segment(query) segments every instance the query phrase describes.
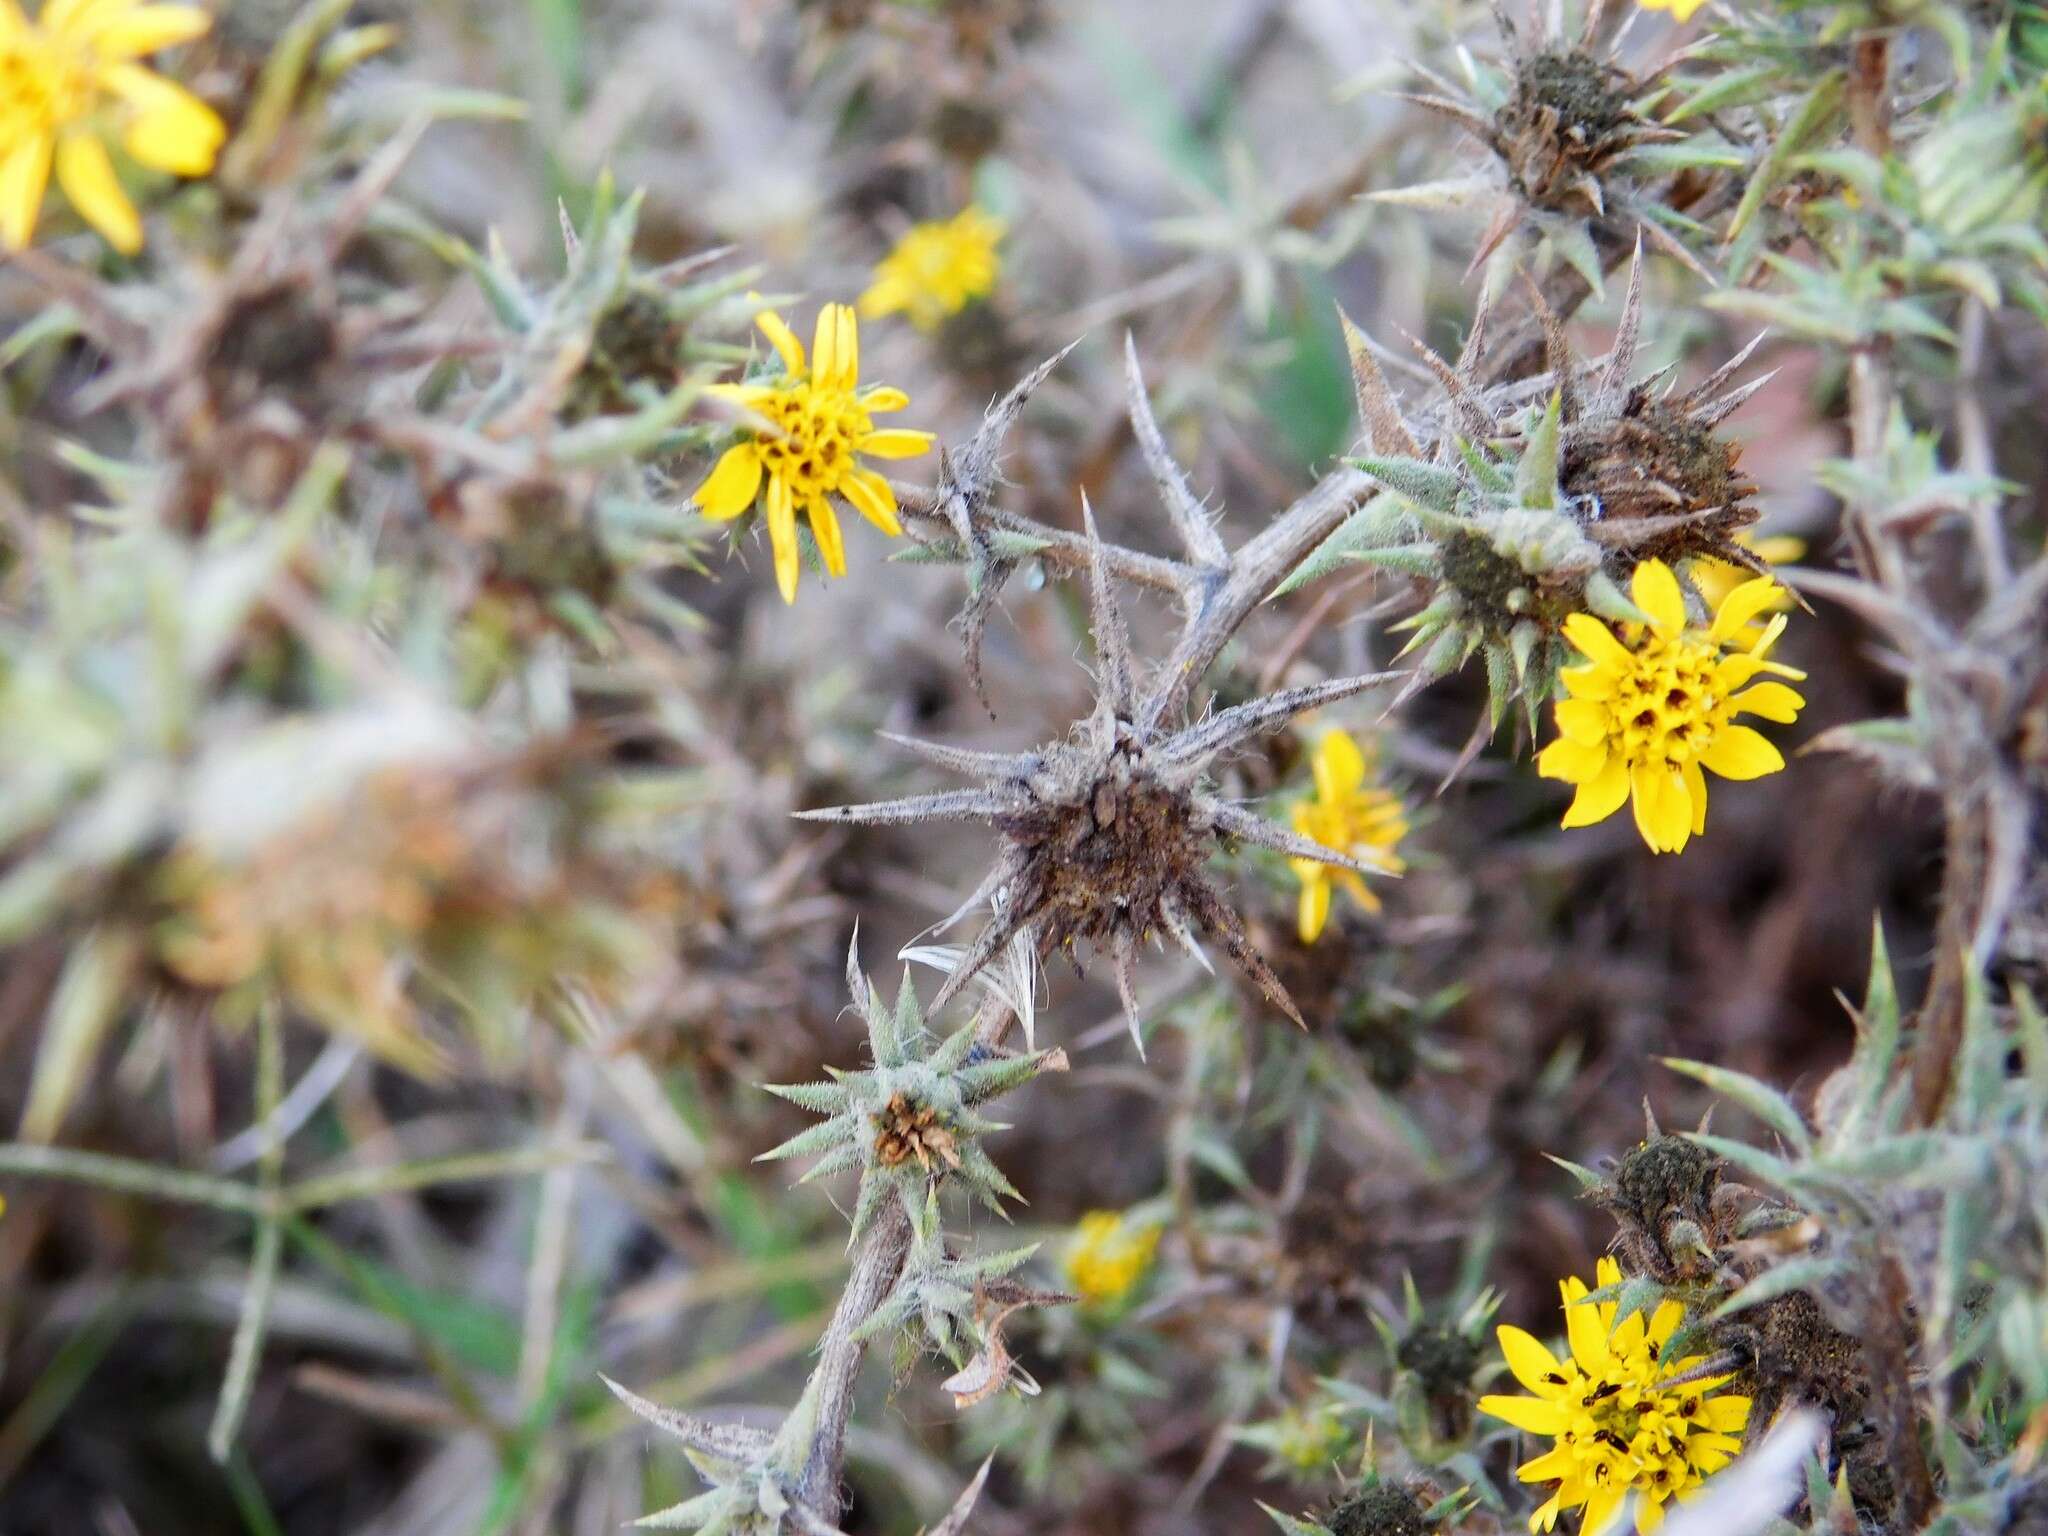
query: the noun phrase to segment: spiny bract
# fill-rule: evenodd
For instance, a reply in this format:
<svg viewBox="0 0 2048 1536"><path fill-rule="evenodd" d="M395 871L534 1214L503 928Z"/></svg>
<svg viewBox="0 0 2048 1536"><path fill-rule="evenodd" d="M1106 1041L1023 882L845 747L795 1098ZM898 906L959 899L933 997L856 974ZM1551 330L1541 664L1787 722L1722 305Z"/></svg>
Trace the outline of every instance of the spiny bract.
<svg viewBox="0 0 2048 1536"><path fill-rule="evenodd" d="M856 950L849 949L847 979L851 999L866 1021L873 1061L869 1069L848 1074L832 1070L828 1083L769 1085L770 1091L828 1119L762 1155L764 1160L814 1155L820 1157L800 1183L855 1168L861 1172L851 1237L856 1242L892 1195L914 1226L924 1220L927 1188L949 1173L995 1213L1002 1214L1001 1197L1018 1198L1013 1187L976 1141L1001 1126L975 1113L977 1106L1065 1062L1062 1053L998 1054L977 1046L971 1025L941 1040L930 1034L914 988L906 975L892 1009L860 973Z"/></svg>
<svg viewBox="0 0 2048 1536"><path fill-rule="evenodd" d="M1329 538L1289 581L1292 586L1353 561L1415 576L1427 600L1405 626L1415 631L1406 650L1422 652L1417 684L1455 670L1478 652L1486 663L1493 725L1518 698L1530 718L1555 689L1557 669L1571 654L1563 625L1575 613L1638 621L1645 617L1627 595L1628 580L1643 560L1710 561L1764 574L1764 562L1736 536L1759 515L1748 500L1756 488L1736 471L1737 449L1714 432L1766 379L1722 392L1757 342L1684 394L1631 378L1643 317L1643 265L1638 249L1613 346L1604 359L1575 356L1555 318L1545 314L1549 371L1531 385L1481 387L1489 340L1484 313L1475 322L1456 366L1416 344L1443 389L1442 421L1413 425L1404 417L1362 333L1345 321L1370 454L1353 461L1386 490Z"/></svg>

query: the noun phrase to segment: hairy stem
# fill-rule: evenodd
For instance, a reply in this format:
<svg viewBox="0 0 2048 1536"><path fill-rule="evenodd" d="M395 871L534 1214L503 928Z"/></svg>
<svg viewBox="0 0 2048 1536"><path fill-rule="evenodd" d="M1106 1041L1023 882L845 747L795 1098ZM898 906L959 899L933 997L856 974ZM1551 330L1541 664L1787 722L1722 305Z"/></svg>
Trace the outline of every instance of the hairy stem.
<svg viewBox="0 0 2048 1536"><path fill-rule="evenodd" d="M854 1390L868 1342L853 1335L888 1297L901 1271L910 1244L910 1223L900 1205L892 1203L877 1219L858 1249L851 1275L825 1332L812 1378L819 1388L818 1421L799 1485L799 1495L828 1522L836 1522L841 1508L840 1481Z"/></svg>
<svg viewBox="0 0 2048 1536"><path fill-rule="evenodd" d="M1864 1331L1863 1342L1874 1388L1874 1415L1885 1446L1886 1460L1898 1494L1902 1529L1921 1530L1935 1505L1933 1481L1921 1444L1918 1415L1912 1396L1908 1342L1912 1336L1909 1287L1896 1258L1886 1253L1879 1260L1877 1305L1871 1326Z"/></svg>

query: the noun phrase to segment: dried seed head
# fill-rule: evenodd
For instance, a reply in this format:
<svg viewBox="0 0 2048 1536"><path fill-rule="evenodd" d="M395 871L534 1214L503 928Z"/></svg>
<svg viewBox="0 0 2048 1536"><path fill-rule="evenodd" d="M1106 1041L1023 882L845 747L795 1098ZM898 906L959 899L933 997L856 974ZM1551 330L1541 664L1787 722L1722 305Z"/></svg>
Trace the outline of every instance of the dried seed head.
<svg viewBox="0 0 2048 1536"><path fill-rule="evenodd" d="M917 1103L904 1092L896 1092L888 1101L878 1119L874 1150L876 1158L885 1168L896 1168L914 1159L925 1173L934 1172L940 1163L957 1170L961 1165L954 1138L935 1108Z"/></svg>
<svg viewBox="0 0 2048 1536"><path fill-rule="evenodd" d="M629 411L643 404L648 390L658 393L674 388L680 375L689 326L651 285L633 282L624 287L614 303L604 310L593 327L588 355L567 392L562 412L567 421Z"/></svg>
<svg viewBox="0 0 2048 1536"><path fill-rule="evenodd" d="M1602 215L1607 205L1599 180L1620 154L1644 140L1655 127L1631 105L1632 85L1626 73L1582 48L1544 50L1520 61L1515 70L1513 94L1492 119L1491 145L1502 159L1511 188L1532 207L1577 216Z"/></svg>
<svg viewBox="0 0 2048 1536"><path fill-rule="evenodd" d="M1713 1267L1715 1250L1733 1237L1728 1204L1717 1199L1725 1165L1718 1156L1685 1137L1653 1135L1623 1157L1607 1181L1593 1192L1593 1199L1617 1218L1620 1228L1616 1243L1629 1269L1668 1284L1699 1276Z"/></svg>
<svg viewBox="0 0 2048 1536"><path fill-rule="evenodd" d="M1425 678L1447 674L1478 653L1486 663L1493 725L1518 698L1529 715L1555 691L1557 669L1572 653L1562 626L1574 612L1641 621L1627 595L1636 567L1653 558L1682 569L1686 560L1712 560L1763 574L1767 568L1736 536L1759 515L1746 499L1756 490L1738 471L1738 448L1716 432L1717 426L1765 381L1725 389L1755 344L1682 396L1630 378L1644 320L1642 254L1638 248L1612 349L1599 360L1578 356L1555 317L1543 310L1549 368L1538 380L1486 389L1477 386L1487 329L1481 319L1457 364L1423 350L1443 389L1429 421L1403 422L1361 336L1354 340L1353 363L1361 399L1369 403L1374 455L1355 461L1390 494L1361 513L1303 568L1315 573L1348 559L1381 565L1419 578L1425 605L1408 623Z"/></svg>
<svg viewBox="0 0 2048 1536"><path fill-rule="evenodd" d="M1477 1399L1473 1378L1482 1360L1478 1342L1459 1329L1418 1323L1399 1341L1394 1354L1402 1373L1395 1381L1396 1404L1404 1422L1426 1427L1430 1439L1445 1444L1461 1443L1470 1431Z"/></svg>
<svg viewBox="0 0 2048 1536"><path fill-rule="evenodd" d="M1440 1528L1439 1522L1430 1519L1417 1497L1400 1485L1382 1482L1370 1485L1347 1497L1335 1506L1323 1522L1331 1536L1433 1536Z"/></svg>
<svg viewBox="0 0 2048 1536"><path fill-rule="evenodd" d="M1139 1040L1133 980L1138 945L1171 938L1199 957L1198 932L1217 941L1274 1005L1300 1023L1298 1010L1205 869L1215 851L1240 840L1357 869L1355 862L1201 790L1202 772L1219 753L1304 711L1359 691L1376 679L1348 679L1259 698L1175 732L1148 727L1137 696L1123 623L1111 597L1103 559L1090 565L1099 694L1096 709L1063 741L1019 755L968 753L926 743L903 742L947 767L983 778L979 789L803 813L809 819L856 823L913 823L946 819L985 821L1002 835L998 864L956 917L992 900L996 913L933 1001L939 1007L1022 932L1029 931L1040 954L1073 953L1078 942L1110 951L1134 1037Z"/></svg>
<svg viewBox="0 0 2048 1536"><path fill-rule="evenodd" d="M1566 426L1561 438L1560 484L1568 495L1590 503L1602 524L1594 536L1610 546L1605 563L1618 583L1644 559L1656 558L1674 565L1691 557L1717 560L1765 575L1767 568L1735 535L1757 521L1758 510L1747 502L1757 489L1738 469L1740 446L1716 433L1704 415L1689 411L1684 403L1654 397L1647 385L1636 385L1613 410L1592 411Z"/></svg>
<svg viewBox="0 0 2048 1536"><path fill-rule="evenodd" d="M1398 1364L1415 1374L1431 1401L1462 1401L1470 1398L1473 1377L1481 1360L1478 1345L1463 1333L1452 1329L1425 1325L1416 1327L1400 1341L1396 1354Z"/></svg>

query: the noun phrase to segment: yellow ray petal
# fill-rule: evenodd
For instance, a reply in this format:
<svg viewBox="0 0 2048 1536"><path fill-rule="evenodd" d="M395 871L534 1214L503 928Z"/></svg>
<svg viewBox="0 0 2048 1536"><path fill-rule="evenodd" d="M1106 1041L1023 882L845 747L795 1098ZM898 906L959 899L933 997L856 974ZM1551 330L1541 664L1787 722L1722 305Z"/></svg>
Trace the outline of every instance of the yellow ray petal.
<svg viewBox="0 0 2048 1536"><path fill-rule="evenodd" d="M1746 1427L1752 1408L1752 1399L1737 1393L1706 1399L1701 1406L1701 1416L1710 1429L1729 1434L1738 1434Z"/></svg>
<svg viewBox="0 0 2048 1536"><path fill-rule="evenodd" d="M830 387L836 382L840 369L839 347L841 336L836 314L837 305L825 304L819 311L815 321L811 357L813 382L821 387Z"/></svg>
<svg viewBox="0 0 2048 1536"><path fill-rule="evenodd" d="M211 171L219 150L226 138L226 126L212 108L186 89L139 66L125 63L109 65L101 71L101 79L136 110L122 135L123 148L140 164L178 176L202 176Z"/></svg>
<svg viewBox="0 0 2048 1536"><path fill-rule="evenodd" d="M1732 698L1734 713L1750 713L1778 723L1792 723L1805 703L1803 696L1785 684L1773 681L1762 681Z"/></svg>
<svg viewBox="0 0 2048 1536"><path fill-rule="evenodd" d="M872 413L884 413L897 411L906 408L910 402L906 393L899 388L878 385L869 387L859 393L858 400L862 408Z"/></svg>
<svg viewBox="0 0 2048 1536"><path fill-rule="evenodd" d="M1573 1357L1588 1374L1596 1374L1609 1359L1608 1335L1596 1305L1582 1303L1586 1290L1581 1281L1573 1280L1565 1291L1566 1303L1564 1308L1568 1337Z"/></svg>
<svg viewBox="0 0 2048 1536"><path fill-rule="evenodd" d="M1577 1458L1568 1447L1559 1446L1520 1465L1517 1470L1517 1479L1527 1482L1543 1482L1570 1478L1576 1472Z"/></svg>
<svg viewBox="0 0 2048 1536"><path fill-rule="evenodd" d="M102 58L134 58L201 37L211 28L211 16L196 6L177 4L144 4L108 16L92 29L92 46Z"/></svg>
<svg viewBox="0 0 2048 1536"><path fill-rule="evenodd" d="M771 309L764 309L755 316L755 323L774 347L788 372L793 375L802 375L805 371L805 355L801 344L792 330L777 312Z"/></svg>
<svg viewBox="0 0 2048 1536"><path fill-rule="evenodd" d="M1702 765L1722 777L1734 780L1750 780L1781 770L1785 765L1783 757L1775 746L1754 729L1741 725L1727 725L1717 731L1701 756Z"/></svg>
<svg viewBox="0 0 2048 1536"><path fill-rule="evenodd" d="M1615 813L1630 796L1630 777L1625 763L1619 758L1610 758L1605 768L1593 778L1581 784L1561 823L1565 829L1592 825Z"/></svg>
<svg viewBox="0 0 2048 1536"><path fill-rule="evenodd" d="M1298 901L1298 934L1303 944L1314 944L1326 925L1331 903L1331 885L1326 877L1305 877Z"/></svg>
<svg viewBox="0 0 2048 1536"><path fill-rule="evenodd" d="M792 489L788 481L777 475L770 477L765 510L778 587L785 603L794 603L800 564Z"/></svg>
<svg viewBox="0 0 2048 1536"><path fill-rule="evenodd" d="M1685 763L1682 771L1685 789L1692 809L1692 821L1691 830L1694 835L1702 835L1704 831L1707 808L1707 786L1698 762Z"/></svg>
<svg viewBox="0 0 2048 1536"><path fill-rule="evenodd" d="M1588 699L1566 698L1557 702L1554 711L1557 726L1563 736L1587 746L1602 745L1609 737L1610 712L1603 703Z"/></svg>
<svg viewBox="0 0 2048 1536"><path fill-rule="evenodd" d="M901 536L902 530L896 515L897 503L893 490L885 478L872 471L856 468L840 486L840 492L863 517L891 537Z"/></svg>
<svg viewBox="0 0 2048 1536"><path fill-rule="evenodd" d="M1636 606L1649 615L1656 630L1667 637L1678 633L1685 628L1686 616L1682 592L1670 567L1660 560L1648 559L1637 565L1630 591Z"/></svg>
<svg viewBox="0 0 2048 1536"><path fill-rule="evenodd" d="M859 313L869 318L878 318L899 312L908 307L911 298L907 286L894 274L879 276L860 296L857 303Z"/></svg>
<svg viewBox="0 0 2048 1536"><path fill-rule="evenodd" d="M1606 1536L1617 1531L1616 1517L1620 1512L1625 1496L1625 1489L1607 1488L1595 1492L1586 1503L1581 1526L1582 1536Z"/></svg>
<svg viewBox="0 0 2048 1536"><path fill-rule="evenodd" d="M1604 670L1624 672L1632 671L1635 665L1634 657L1616 638L1606 624L1589 614L1572 614L1565 619L1562 627L1565 636L1589 662Z"/></svg>
<svg viewBox="0 0 2048 1536"><path fill-rule="evenodd" d="M846 569L843 536L835 514L828 501L823 496L812 496L807 505L808 519L828 573L831 577L843 577Z"/></svg>
<svg viewBox="0 0 2048 1536"><path fill-rule="evenodd" d="M1551 1436L1562 1434L1569 1416L1558 1404L1530 1397L1502 1395L1485 1395L1478 1400L1478 1410L1533 1434Z"/></svg>
<svg viewBox="0 0 2048 1536"><path fill-rule="evenodd" d="M1672 851L1670 831L1674 814L1667 805L1669 777L1662 765L1639 763L1630 769L1630 783L1634 818L1639 831L1653 852ZM1679 812L1680 818L1689 825L1689 815Z"/></svg>
<svg viewBox="0 0 2048 1536"><path fill-rule="evenodd" d="M0 243L13 250L25 249L32 238L46 189L54 152L54 142L48 135L32 134L17 142L0 161Z"/></svg>
<svg viewBox="0 0 2048 1536"><path fill-rule="evenodd" d="M1778 600L1782 590L1772 578L1764 576L1746 581L1736 587L1723 598L1710 629L1711 639L1724 642L1741 633L1754 618Z"/></svg>
<svg viewBox="0 0 2048 1536"><path fill-rule="evenodd" d="M1659 1303L1649 1325L1649 1341L1660 1348L1674 1334L1684 1318L1684 1307L1679 1303L1667 1300Z"/></svg>
<svg viewBox="0 0 2048 1536"><path fill-rule="evenodd" d="M1312 772L1319 799L1325 802L1337 801L1357 790L1366 777L1366 762L1355 740L1347 731L1332 729L1319 740L1312 755Z"/></svg>
<svg viewBox="0 0 2048 1536"><path fill-rule="evenodd" d="M1581 666L1560 669L1559 676L1569 696L1580 699L1603 700L1611 697L1616 689L1613 673L1597 665L1589 664Z"/></svg>
<svg viewBox="0 0 2048 1536"><path fill-rule="evenodd" d="M884 429L869 433L854 445L858 453L886 459L914 457L929 451L934 441L933 433L907 429Z"/></svg>
<svg viewBox="0 0 2048 1536"><path fill-rule="evenodd" d="M82 132L67 135L58 145L54 164L58 183L78 213L118 251L131 255L142 249L143 231L140 216L120 185L108 153L98 138Z"/></svg>
<svg viewBox="0 0 2048 1536"><path fill-rule="evenodd" d="M1541 777L1560 780L1576 785L1585 784L1597 778L1606 770L1609 760L1609 751L1605 744L1589 745L1561 736L1545 747L1538 755L1536 762Z"/></svg>
<svg viewBox="0 0 2048 1536"><path fill-rule="evenodd" d="M1550 1349L1528 1332L1512 1325L1501 1325L1496 1332L1505 1360L1516 1380L1526 1389L1541 1396L1557 1389L1562 1379L1561 1363Z"/></svg>
<svg viewBox="0 0 2048 1536"><path fill-rule="evenodd" d="M856 313L850 305L840 304L833 306L839 333L838 343L839 372L837 381L841 387L851 391L857 388L859 367L858 323Z"/></svg>
<svg viewBox="0 0 2048 1536"><path fill-rule="evenodd" d="M752 443L742 443L727 450L720 458L710 474L694 493L692 498L703 515L714 520L727 520L737 516L753 505L762 478L763 462L757 446Z"/></svg>
<svg viewBox="0 0 2048 1536"><path fill-rule="evenodd" d="M1342 886L1358 905L1369 913L1377 915L1383 910L1382 903L1355 871L1338 868L1333 871L1333 880Z"/></svg>
<svg viewBox="0 0 2048 1536"><path fill-rule="evenodd" d="M1693 834L1694 816L1692 801L1683 773L1679 769L1667 766L1657 771L1661 782L1661 792L1655 803L1654 813L1664 851L1681 853Z"/></svg>

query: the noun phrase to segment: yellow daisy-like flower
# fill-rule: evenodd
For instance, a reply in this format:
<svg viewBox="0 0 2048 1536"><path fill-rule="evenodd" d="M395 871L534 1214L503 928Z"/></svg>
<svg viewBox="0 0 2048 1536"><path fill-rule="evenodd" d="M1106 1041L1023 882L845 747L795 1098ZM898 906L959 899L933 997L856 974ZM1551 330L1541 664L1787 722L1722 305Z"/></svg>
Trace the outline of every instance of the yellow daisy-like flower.
<svg viewBox="0 0 2048 1536"><path fill-rule="evenodd" d="M1150 1270L1162 1234L1157 1224L1137 1224L1115 1211L1093 1211L1083 1217L1066 1249L1063 1266L1066 1283L1089 1305L1112 1308L1129 1298Z"/></svg>
<svg viewBox="0 0 2048 1536"><path fill-rule="evenodd" d="M1696 558L1691 562L1688 573L1709 609L1717 609L1734 588L1753 578L1751 572L1739 565L1711 558ZM1805 554L1806 541L1792 536L1770 536L1753 540L1747 532L1734 535L1736 543L1752 551L1767 565L1774 566L1797 561ZM1781 589L1765 612L1787 611L1794 605L1790 592Z"/></svg>
<svg viewBox="0 0 2048 1536"><path fill-rule="evenodd" d="M917 224L907 231L876 269L874 281L860 299L860 313L871 318L904 312L918 329L928 332L993 290L1001 267L997 247L1007 227L1004 222L971 205L950 219Z"/></svg>
<svg viewBox="0 0 2048 1536"><path fill-rule="evenodd" d="M1659 1529L1671 1499L1684 1500L1739 1452L1751 1409L1750 1397L1717 1391L1731 1379L1727 1375L1685 1380L1705 1357L1693 1356L1658 1364L1657 1353L1684 1319L1681 1305L1665 1300L1647 1320L1640 1310L1617 1325L1617 1302L1586 1302L1589 1288L1576 1277L1560 1282L1570 1353L1562 1360L1530 1333L1508 1325L1497 1330L1508 1368L1531 1396L1487 1395L1478 1401L1480 1411L1555 1442L1551 1450L1521 1465L1517 1475L1524 1482L1558 1482L1554 1494L1530 1518L1531 1531L1551 1532L1562 1514L1579 1508L1584 1536L1610 1532L1628 1494L1637 1495L1635 1527L1645 1534ZM1595 1270L1598 1287L1614 1286L1622 1277L1616 1261L1603 1257Z"/></svg>
<svg viewBox="0 0 2048 1536"><path fill-rule="evenodd" d="M841 530L829 498L840 497L890 537L901 534L894 492L885 477L861 465L856 455L888 459L917 456L931 448L932 433L874 427L872 415L904 409L909 399L900 389L859 385L857 321L851 306L827 303L818 314L810 358L781 316L764 309L755 319L786 367L785 377L764 383L714 386L713 393L744 406L767 423L723 454L693 498L705 517L730 520L762 501L780 590L785 602L794 602L799 566L795 513L803 508L830 576L844 575L845 557Z"/></svg>
<svg viewBox="0 0 2048 1536"><path fill-rule="evenodd" d="M17 251L30 243L51 174L80 215L116 249L132 255L144 243L140 216L119 183L105 140L115 134L130 157L143 166L181 176L206 175L227 135L219 116L190 92L135 62L154 51L196 38L208 30L212 19L198 6L122 0L48 0L32 22L14 0L0 0L0 244Z"/></svg>
<svg viewBox="0 0 2048 1536"><path fill-rule="evenodd" d="M1669 11L1678 22L1687 22L1705 4L1705 0L1637 0L1642 9L1657 11Z"/></svg>
<svg viewBox="0 0 2048 1536"><path fill-rule="evenodd" d="M1292 807L1291 820L1296 833L1394 874L1406 867L1391 851L1409 830L1402 801L1395 793L1370 780L1372 764L1354 737L1338 728L1321 737L1310 756L1316 794ZM1301 885L1298 908L1298 932L1303 943L1314 943L1327 923L1334 885L1339 884L1368 912L1379 912L1382 903L1355 871L1298 857L1289 861Z"/></svg>
<svg viewBox="0 0 2048 1536"><path fill-rule="evenodd" d="M1781 724L1794 721L1805 699L1782 681L1754 681L1761 672L1801 681L1806 674L1766 659L1787 621L1781 612L1753 636L1749 623L1783 592L1769 576L1744 581L1720 600L1710 629L1688 629L1683 595L1668 565L1647 559L1635 571L1631 596L1651 623L1620 625L1619 634L1589 614L1572 614L1563 631L1587 662L1560 672L1568 696L1554 707L1560 736L1537 757L1540 774L1578 786L1561 824L1568 829L1602 821L1632 798L1636 825L1653 852L1678 852L1704 828L1708 796L1703 769L1732 780L1755 779L1786 766L1776 746L1734 717L1749 713Z"/></svg>

